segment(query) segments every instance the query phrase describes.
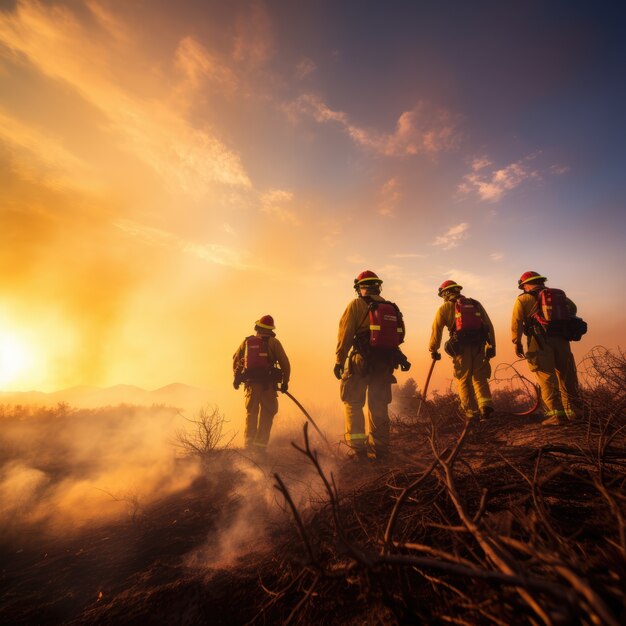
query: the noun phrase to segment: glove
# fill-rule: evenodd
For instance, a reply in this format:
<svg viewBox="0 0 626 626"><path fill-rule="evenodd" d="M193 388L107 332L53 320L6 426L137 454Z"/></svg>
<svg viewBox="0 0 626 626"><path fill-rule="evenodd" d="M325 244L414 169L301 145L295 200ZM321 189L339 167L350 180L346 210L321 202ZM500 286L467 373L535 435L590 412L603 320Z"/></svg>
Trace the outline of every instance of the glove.
<svg viewBox="0 0 626 626"><path fill-rule="evenodd" d="M488 360L495 358L496 354L496 352L495 348L491 347L487 347L485 351L485 358Z"/></svg>
<svg viewBox="0 0 626 626"><path fill-rule="evenodd" d="M235 390L238 390L240 386L240 383L237 381L233 381L233 386Z"/></svg>
<svg viewBox="0 0 626 626"><path fill-rule="evenodd" d="M410 370L411 366L411 363L406 359L400 363L400 367L401 371L405 372Z"/></svg>
<svg viewBox="0 0 626 626"><path fill-rule="evenodd" d="M524 350L521 341L516 343L515 352L516 356L521 359L525 358Z"/></svg>
<svg viewBox="0 0 626 626"><path fill-rule="evenodd" d="M338 363L334 366L334 370L333 370L335 377L339 380L342 378L343 370L344 369L342 365Z"/></svg>
<svg viewBox="0 0 626 626"><path fill-rule="evenodd" d="M281 393L286 393L288 390L288 383L286 382L282 382L280 386L280 389Z"/></svg>
<svg viewBox="0 0 626 626"><path fill-rule="evenodd" d="M438 352L440 351L434 350L436 351L431 351L431 356L433 360L438 361L436 360L441 360L441 354Z"/></svg>

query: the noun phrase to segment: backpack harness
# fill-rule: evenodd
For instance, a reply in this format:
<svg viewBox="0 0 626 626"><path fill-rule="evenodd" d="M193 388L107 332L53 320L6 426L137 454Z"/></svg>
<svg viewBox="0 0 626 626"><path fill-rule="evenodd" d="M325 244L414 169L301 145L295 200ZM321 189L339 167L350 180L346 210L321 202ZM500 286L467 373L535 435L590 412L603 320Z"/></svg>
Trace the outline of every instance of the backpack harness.
<svg viewBox="0 0 626 626"><path fill-rule="evenodd" d="M244 346L240 356L239 380L245 382L279 383L282 379L282 372L270 360L268 346L268 337L264 336L251 335L246 337Z"/></svg>
<svg viewBox="0 0 626 626"><path fill-rule="evenodd" d="M444 343L444 351L451 356L457 356L465 345L476 345L486 343L488 339L487 332L487 327L483 319L482 310L478 302L474 299L463 296L459 296L454 300L455 312L455 321L454 325L450 330L450 339Z"/></svg>
<svg viewBox="0 0 626 626"><path fill-rule="evenodd" d="M542 338L546 336L562 337L569 341L579 341L587 331L587 325L585 321L578 317L571 315L567 303L567 298L564 290L544 287L543 289L526 292L536 299L536 309L525 326L524 333L530 338L534 336L542 350L543 344Z"/></svg>
<svg viewBox="0 0 626 626"><path fill-rule="evenodd" d="M386 301L379 301L373 300L367 296L360 296L369 306L366 314L357 327L358 329L369 316L369 331L356 334L353 343L353 353L359 354L365 359L367 369L369 369L369 357L379 360L388 360L394 369L401 363L405 362L406 358L399 348L405 337L405 326L402 313L394 302Z"/></svg>

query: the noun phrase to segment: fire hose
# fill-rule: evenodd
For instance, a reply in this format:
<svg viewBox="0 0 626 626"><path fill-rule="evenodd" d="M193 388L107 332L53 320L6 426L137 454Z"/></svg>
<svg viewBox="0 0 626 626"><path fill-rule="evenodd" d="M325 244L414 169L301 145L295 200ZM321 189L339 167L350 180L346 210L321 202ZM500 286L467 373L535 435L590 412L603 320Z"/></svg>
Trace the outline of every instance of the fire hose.
<svg viewBox="0 0 626 626"><path fill-rule="evenodd" d="M519 379L529 384L535 392L534 397L534 401L531 407L525 411L513 412L510 414L521 417L533 414L540 407L541 401L540 389L539 385L533 383L520 373L512 366L511 366ZM429 369L423 392L420 401L417 412L417 418L419 418L423 403L425 402L429 385L431 379L435 364L438 359L433 359Z"/></svg>
<svg viewBox="0 0 626 626"><path fill-rule="evenodd" d="M526 382L534 389L535 393L534 403L531 408L525 411L515 412L511 413L515 416L524 416L529 415L535 412L540 407L541 401L540 386L533 383L524 376L518 372L514 366L515 362L511 367L519 379ZM524 358L519 360L525 360Z"/></svg>
<svg viewBox="0 0 626 626"><path fill-rule="evenodd" d="M535 385L522 376L520 378L526 381L534 387L535 393L535 401L532 407L525 411L517 412L513 412L513 416L524 416L529 415L535 412L539 407L541 402L540 389L539 385Z"/></svg>
<svg viewBox="0 0 626 626"><path fill-rule="evenodd" d="M428 372L427 378L424 387L417 413L417 418L419 418L422 406L426 398L428 388L437 359L432 359L432 362Z"/></svg>
<svg viewBox="0 0 626 626"><path fill-rule="evenodd" d="M290 392L284 391L282 393L290 398L302 412L318 433L322 438L328 447L330 448L330 445L326 437L317 425L313 419L310 415L302 405Z"/></svg>

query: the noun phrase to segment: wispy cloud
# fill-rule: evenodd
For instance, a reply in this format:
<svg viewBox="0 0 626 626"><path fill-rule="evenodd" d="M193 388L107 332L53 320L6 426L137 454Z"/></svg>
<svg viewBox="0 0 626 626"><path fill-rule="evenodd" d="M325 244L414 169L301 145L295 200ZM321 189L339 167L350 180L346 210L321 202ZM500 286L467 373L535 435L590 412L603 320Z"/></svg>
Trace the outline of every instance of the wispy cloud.
<svg viewBox="0 0 626 626"><path fill-rule="evenodd" d="M353 123L345 112L333 110L324 103L321 98L313 94L303 94L284 108L291 117L307 116L319 123L335 123L357 144L386 156L410 156L420 154L435 155L442 152L452 150L457 147L460 137L458 130L458 117L442 109L437 109L419 101L412 110L403 112L398 118L394 133L385 133L360 127Z"/></svg>
<svg viewBox="0 0 626 626"><path fill-rule="evenodd" d="M463 270L453 268L445 272L445 278L454 280L465 288L474 289L479 287L484 284L484 276L480 276Z"/></svg>
<svg viewBox="0 0 626 626"><path fill-rule="evenodd" d="M442 235L436 237L432 244L433 245L442 247L442 249L447 250L457 247L462 240L466 239L469 235L468 231L469 227L469 223L459 223L449 229Z"/></svg>
<svg viewBox="0 0 626 626"><path fill-rule="evenodd" d="M489 257L492 261L497 262L503 259L504 257L503 253L499 252L493 252L495 253L491 253Z"/></svg>
<svg viewBox="0 0 626 626"><path fill-rule="evenodd" d="M264 3L260 0L253 0L246 8L239 13L237 20L233 51L233 59L237 62L255 68L262 65L274 55L274 40L271 19Z"/></svg>
<svg viewBox="0 0 626 626"><path fill-rule="evenodd" d="M407 259L424 258L425 256L424 254L416 253L397 253L391 255L391 258L400 259Z"/></svg>
<svg viewBox="0 0 626 626"><path fill-rule="evenodd" d="M302 80L317 70L317 66L313 60L305 56L296 66L295 76L298 80Z"/></svg>
<svg viewBox="0 0 626 626"><path fill-rule="evenodd" d="M55 138L49 136L45 133L30 126L25 125L18 120L0 111L0 141L8 147L12 156L12 166L21 178L27 180L37 180L47 186L77 189L92 188L97 185L95 173L87 162L79 158L69 151Z"/></svg>
<svg viewBox="0 0 626 626"><path fill-rule="evenodd" d="M500 200L509 192L530 180L537 180L541 178L538 169L532 167L532 163L540 153L534 153L498 169L489 169L492 164L485 156L474 160L471 167L472 171L464 176L461 183L458 187L459 194L464 195L475 193L482 200L489 202L496 202Z"/></svg>
<svg viewBox="0 0 626 626"><path fill-rule="evenodd" d="M392 216L398 203L402 199L402 194L399 188L399 177L392 177L384 183L379 192L380 200L378 211L380 215L387 216Z"/></svg>
<svg viewBox="0 0 626 626"><path fill-rule="evenodd" d="M571 167L562 165L554 164L556 165L553 165L549 168L551 173L555 175L563 175L569 172Z"/></svg>
<svg viewBox="0 0 626 626"><path fill-rule="evenodd" d="M203 128L194 127L166 97L155 99L148 88L144 97L139 92L149 72L132 46L132 38L127 38L124 29L95 3L86 4L99 28L97 32L68 7L32 2L20 2L13 12L0 12L0 38L14 63L16 58L25 58L44 74L69 85L86 101L98 110L108 122L108 131L117 138L118 144L153 169L173 190L199 196L207 192L214 183L250 188L250 182L238 155L214 134ZM181 42L176 55L176 62L188 81L198 81L200 77L212 73L226 80L197 43L189 38ZM112 74L111 68L119 68L119 73L126 73L126 81Z"/></svg>
<svg viewBox="0 0 626 626"><path fill-rule="evenodd" d="M201 244L187 240L167 231L146 226L130 220L120 219L115 222L115 226L128 235L138 238L147 243L172 249L195 257L203 261L219 265L242 269L250 269L242 261L240 252L226 246L215 244Z"/></svg>
<svg viewBox="0 0 626 626"><path fill-rule="evenodd" d="M294 196L293 192L279 189L271 189L261 195L261 211L281 221L290 223L295 225L300 223L298 218L292 207Z"/></svg>
<svg viewBox="0 0 626 626"><path fill-rule="evenodd" d="M180 41L175 54L176 65L185 78L191 88L198 88L203 80L209 80L217 84L222 88L233 90L237 87L238 81L232 70L218 61L202 44L189 35Z"/></svg>

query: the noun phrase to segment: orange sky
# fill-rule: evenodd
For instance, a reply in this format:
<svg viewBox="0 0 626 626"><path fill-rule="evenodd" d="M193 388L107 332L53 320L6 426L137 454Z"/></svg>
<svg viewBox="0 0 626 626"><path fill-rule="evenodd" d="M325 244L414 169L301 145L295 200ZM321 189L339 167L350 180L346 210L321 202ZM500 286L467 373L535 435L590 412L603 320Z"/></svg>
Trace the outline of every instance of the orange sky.
<svg viewBox="0 0 626 626"><path fill-rule="evenodd" d="M332 375L338 319L352 295L353 276L368 268L384 278L384 296L400 304L408 327L405 351L414 365L410 374L422 386L428 364L427 341L438 301L436 287L451 276L485 305L496 326L500 347L497 362L514 360L507 333L518 275L531 268L545 274L577 303L591 330L575 351L579 358L595 344L624 345L623 314L616 315L614 294L623 301L623 186L609 168L589 167L584 127L574 110L557 133L551 120L555 113L537 103L570 99L580 71L594 76L594 67L576 63L590 52L581 46L585 14L573 19L563 41L537 40L530 58L522 35L534 23L531 15L514 38L514 15L497 38L483 37L475 52L453 56L445 30L424 31L422 39L405 30L403 15L354 15L329 3L312 3L298 15L284 3L236 1L231 3L72 1L54 3L20 0L0 8L0 152L1 218L0 388L53 390L81 384L105 385L128 383L153 388L177 381L207 388L210 400L229 407L241 400L231 387L230 356L261 314L271 313L293 366L293 393L311 403L337 403L338 385ZM594 114L593 149L608 162L613 146L605 116ZM551 62L551 46L571 45L571 68ZM454 33L456 45L473 51L471 23ZM436 386L448 386L452 368L446 359L437 367ZM428 13L423 24L456 19ZM473 62L474 81L467 84L464 64ZM603 36L596 33L585 46L599 46ZM592 92L608 101L609 88ZM600 64L604 49L592 49ZM588 109L600 113L600 99ZM502 78L494 95L494 75Z"/></svg>

